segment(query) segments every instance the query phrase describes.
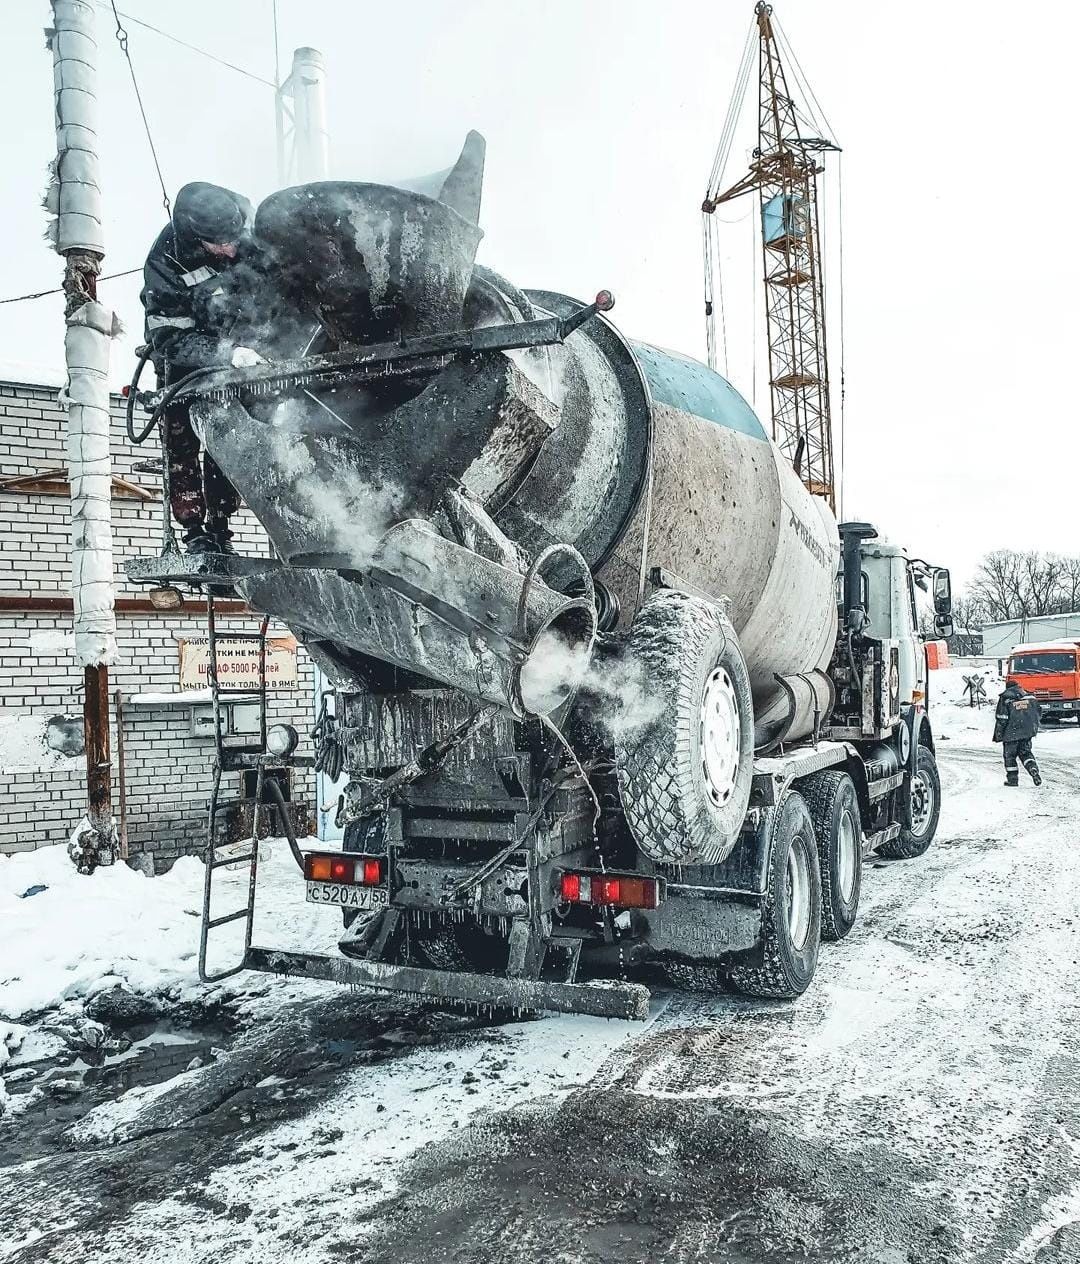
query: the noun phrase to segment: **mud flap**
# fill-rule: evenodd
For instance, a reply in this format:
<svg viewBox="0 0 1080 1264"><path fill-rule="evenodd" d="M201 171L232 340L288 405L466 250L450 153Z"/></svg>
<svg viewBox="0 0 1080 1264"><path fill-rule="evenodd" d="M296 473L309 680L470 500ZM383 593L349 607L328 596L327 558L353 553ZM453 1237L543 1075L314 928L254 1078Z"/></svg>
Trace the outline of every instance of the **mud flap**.
<svg viewBox="0 0 1080 1264"><path fill-rule="evenodd" d="M437 970L317 954L295 953L252 947L245 958L245 968L413 995L420 998L468 1006L527 1012L573 1013L640 1021L647 1018L651 993L644 985L620 982L566 983Z"/></svg>

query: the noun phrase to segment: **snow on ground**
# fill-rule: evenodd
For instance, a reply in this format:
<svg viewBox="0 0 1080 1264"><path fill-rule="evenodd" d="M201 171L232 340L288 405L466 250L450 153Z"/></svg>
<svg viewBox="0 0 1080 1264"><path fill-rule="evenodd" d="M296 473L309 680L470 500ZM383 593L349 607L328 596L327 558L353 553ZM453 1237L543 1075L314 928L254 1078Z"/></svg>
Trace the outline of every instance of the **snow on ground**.
<svg viewBox="0 0 1080 1264"><path fill-rule="evenodd" d="M53 1056L64 1043L50 1033L81 1022L81 1002L119 984L178 1004L211 996L230 996L244 1019L241 1034L215 1058L158 1083L135 1085L84 1113L67 1131L59 1162L94 1166L93 1147L125 1147L144 1135L197 1124L202 1112L189 1101L213 1104L249 1083L271 1101L296 1095L298 1083L263 1071L259 1042L287 1067L291 1042L302 1048L295 1016L353 995L334 985L245 973L214 989L197 981L197 955L204 866L194 858L182 859L165 875L151 879L120 864L83 878L74 871L61 846L0 860L0 1075L10 1048L15 1074L37 1057ZM615 1044L642 1030L641 1025L575 1016L504 1025L490 1038L409 1050L407 1071L399 1061L342 1071L306 1113L229 1147L230 1161L211 1176L214 1205L244 1206L244 1221L201 1215L196 1235L187 1190L135 1206L127 1247L108 1251L114 1260L196 1264L211 1258L262 1259L268 1235L284 1247L283 1259L308 1258L293 1245L318 1222L321 1259L330 1258L344 1194L348 1196L350 1233L366 1207L393 1196L401 1167L415 1151L466 1126L474 1117L540 1098L555 1102L586 1081ZM274 839L260 861L255 944L332 952L341 929L338 911L305 904L297 870L283 841ZM0 1258L22 1259L42 1241L69 1241L67 1226L93 1203L93 1179L85 1192L67 1203L67 1221L47 1223L21 1198L0 1217ZM219 870L223 890L215 895L215 914L243 906L248 866ZM13 1192L29 1189L46 1171L35 1158L7 1165L0 1183ZM38 1091L11 1094L6 1109L19 1125L38 1108ZM350 1140L340 1147L325 1140L344 1129ZM131 1052L105 1059L113 1066Z"/></svg>
<svg viewBox="0 0 1080 1264"><path fill-rule="evenodd" d="M931 672L929 683L930 716L935 732L946 740L968 747L1000 749L992 743L996 701L1006 682L997 670L997 660L982 658L953 658L951 668ZM1044 723L1034 745L1036 756L1044 754L1080 758L1080 726L1073 719L1057 723ZM972 708L965 692L964 677L975 674L984 676L987 705Z"/></svg>
<svg viewBox="0 0 1080 1264"><path fill-rule="evenodd" d="M0 1019L21 1020L123 982L138 993L169 994L175 999L192 999L206 991L198 985L197 962L204 868L193 856L180 859L167 874L151 878L120 863L87 877L77 874L62 845L0 858ZM261 844L254 942L331 952L341 931L335 912L305 904L303 882L283 839ZM245 906L249 866L240 864L216 871L213 908L216 916ZM222 966L242 952L242 923L215 931L210 966ZM243 975L228 990L244 989L261 976ZM46 889L29 895L36 885Z"/></svg>
<svg viewBox="0 0 1080 1264"><path fill-rule="evenodd" d="M296 1259L294 1242L312 1242L300 1258L318 1260L362 1258L363 1222L371 1210L396 1196L400 1175L420 1148L441 1142L476 1120L541 1098L547 1110L588 1081L615 1044L641 1031L641 1025L586 1017L563 1016L502 1027L500 1043L417 1050L405 1064L396 1062L347 1074L325 1101L300 1119L285 1122L250 1143L238 1145L233 1163L214 1174L213 1197L228 1207L244 1207L242 1224L226 1217L205 1221L191 1238L191 1207L186 1191L163 1201L133 1207L134 1238L142 1258L172 1264L197 1264L220 1258L254 1261ZM325 1141L344 1128L349 1139L340 1148Z"/></svg>
<svg viewBox="0 0 1080 1264"><path fill-rule="evenodd" d="M757 1005L722 996L660 993L647 1025L566 1016L502 1027L496 1039L414 1048L394 1062L344 1069L303 1114L236 1138L228 1157L157 1198L142 1194L100 1229L114 1264L196 1264L208 1259L319 1264L342 1258L447 1259L448 1234L467 1260L578 1258L576 1203L549 1224L540 1169L582 1167L575 1193L582 1223L599 1224L646 1180L610 1137L622 1184L606 1188L603 1165L574 1137L618 1098L629 1138L643 1118L653 1164L682 1153L687 1103L707 1113L718 1137L744 1120L779 1153L826 1154L830 1186L854 1169L865 1187L839 1221L822 1229L790 1187L734 1205L741 1167L708 1172L723 1225L680 1214L678 1259L712 1259L726 1232L741 1233L738 1259L781 1258L786 1233L825 1234L819 1258L985 1262L1067 1259L1060 1244L1080 1219L1080 1123L1075 964L1080 954L1080 727L1048 725L1036 741L1047 784L1008 791L1001 783L1000 748L992 745L993 703L1002 684L991 663L963 660L931 676L930 699L944 789L939 837L925 858L866 865L859 922L847 941L825 946L812 990L792 1005ZM0 1021L0 1064L49 1036L32 1018L124 980L134 989L181 997L205 996L195 972L203 866L189 859L150 880L121 866L81 879L58 848L0 861ZM160 1165L137 1148L140 1129L169 1155L169 1129L199 1127L183 1102L209 1093L232 1053L219 1064L191 1069L161 1085L132 1089L90 1111L69 1133L69 1144L89 1148L79 1183L86 1209L11 1214L6 1226L12 1259L48 1259L29 1242L42 1226L59 1243L96 1244L95 1145L118 1150L121 1163ZM275 843L260 871L258 943L331 949L339 929L335 914L306 905L285 845ZM333 999L333 986L240 975L229 983L254 1016ZM511 1173L524 1192L495 1198L474 1223L457 1205L486 1199L485 1168L504 1120L517 1120L520 1153ZM41 1208L53 1176L37 1157L5 1170L23 1208ZM410 1237L398 1255L366 1249L397 1217ZM242 904L247 868L224 872L220 913ZM962 676L985 673L991 708L966 706ZM449 1155L447 1185L429 1197L422 1186L442 1150ZM855 1224L878 1247L853 1256L839 1237ZM259 1090L271 1096L291 1089L263 1070ZM563 1151L551 1152L542 1123L553 1118ZM543 1258L519 1244L551 1242ZM35 883L48 890L20 898Z"/></svg>

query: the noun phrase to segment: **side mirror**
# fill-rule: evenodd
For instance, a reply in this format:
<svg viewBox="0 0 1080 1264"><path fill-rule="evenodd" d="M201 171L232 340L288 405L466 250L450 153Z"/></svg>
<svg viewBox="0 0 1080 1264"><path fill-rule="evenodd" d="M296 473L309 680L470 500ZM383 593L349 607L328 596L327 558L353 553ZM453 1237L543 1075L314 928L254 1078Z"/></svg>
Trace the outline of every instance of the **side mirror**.
<svg viewBox="0 0 1080 1264"><path fill-rule="evenodd" d="M950 614L938 614L935 618L935 629L941 638L948 639L954 635L954 625Z"/></svg>
<svg viewBox="0 0 1080 1264"><path fill-rule="evenodd" d="M934 608L938 615L950 615L952 610L951 579L949 571L944 569L938 569L934 571L933 590Z"/></svg>

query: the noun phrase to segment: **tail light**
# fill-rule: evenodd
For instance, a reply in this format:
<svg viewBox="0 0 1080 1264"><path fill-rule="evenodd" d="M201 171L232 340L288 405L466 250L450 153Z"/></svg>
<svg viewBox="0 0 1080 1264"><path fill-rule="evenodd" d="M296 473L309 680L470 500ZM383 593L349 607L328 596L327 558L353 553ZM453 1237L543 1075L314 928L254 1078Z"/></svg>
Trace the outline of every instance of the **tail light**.
<svg viewBox="0 0 1080 1264"><path fill-rule="evenodd" d="M307 853L304 859L304 872L306 881L329 882L352 885L375 886L381 884L384 874L384 859L377 857L361 856L339 853L329 854Z"/></svg>
<svg viewBox="0 0 1080 1264"><path fill-rule="evenodd" d="M642 877L638 875L600 872L568 871L560 875L560 896L563 901L571 904L612 906L620 908L656 909L664 899L664 879L650 877Z"/></svg>

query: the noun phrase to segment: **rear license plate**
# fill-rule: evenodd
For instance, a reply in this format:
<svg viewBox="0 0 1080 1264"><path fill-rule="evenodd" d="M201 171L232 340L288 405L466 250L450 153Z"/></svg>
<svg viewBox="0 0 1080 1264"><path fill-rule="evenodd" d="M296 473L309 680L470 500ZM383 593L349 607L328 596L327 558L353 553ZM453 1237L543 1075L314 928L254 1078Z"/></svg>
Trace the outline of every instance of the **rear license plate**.
<svg viewBox="0 0 1080 1264"><path fill-rule="evenodd" d="M306 885L306 901L314 903L351 909L370 910L387 906L389 901L387 888L308 881Z"/></svg>

